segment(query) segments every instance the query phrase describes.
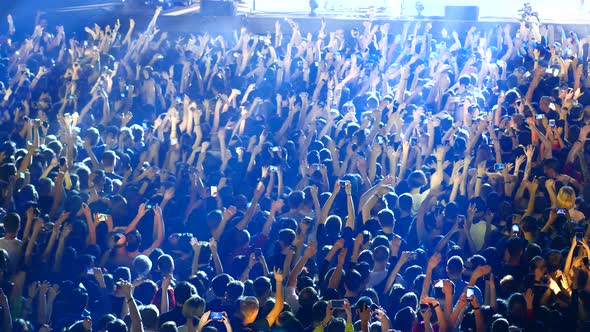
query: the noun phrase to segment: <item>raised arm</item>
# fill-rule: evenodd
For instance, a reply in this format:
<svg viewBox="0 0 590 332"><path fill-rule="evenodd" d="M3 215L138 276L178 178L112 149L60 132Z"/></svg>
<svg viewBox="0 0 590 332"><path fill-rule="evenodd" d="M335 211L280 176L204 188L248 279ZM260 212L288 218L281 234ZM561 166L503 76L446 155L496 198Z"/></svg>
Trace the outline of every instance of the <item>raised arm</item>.
<svg viewBox="0 0 590 332"><path fill-rule="evenodd" d="M158 204L154 208L154 221L156 226L157 236L156 238L150 247L142 252L143 255L149 256L154 249L158 248L162 244L164 236L165 229L164 220L162 215L162 211Z"/></svg>
<svg viewBox="0 0 590 332"><path fill-rule="evenodd" d="M129 313L131 320L131 325L130 332L143 332L144 329L141 317L135 300L132 296L133 291L132 284L123 280L121 283L121 290L125 296L125 300L129 307Z"/></svg>
<svg viewBox="0 0 590 332"><path fill-rule="evenodd" d="M272 327L277 320L280 314L284 307L283 281L283 275L281 270L274 268L273 273L276 283L276 288L275 303L273 308L270 312L266 317L269 326Z"/></svg>

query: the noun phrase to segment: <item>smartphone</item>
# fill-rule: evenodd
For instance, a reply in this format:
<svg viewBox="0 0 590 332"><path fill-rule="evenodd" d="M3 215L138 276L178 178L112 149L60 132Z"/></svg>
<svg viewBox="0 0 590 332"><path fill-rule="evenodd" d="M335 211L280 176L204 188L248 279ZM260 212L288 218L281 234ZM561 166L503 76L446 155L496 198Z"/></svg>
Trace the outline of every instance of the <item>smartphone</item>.
<svg viewBox="0 0 590 332"><path fill-rule="evenodd" d="M370 232L368 231L363 231L363 243L368 243L366 242L370 241Z"/></svg>
<svg viewBox="0 0 590 332"><path fill-rule="evenodd" d="M19 175L20 179L25 179L26 175L24 172L19 172Z"/></svg>
<svg viewBox="0 0 590 332"><path fill-rule="evenodd" d="M270 166L269 168L271 172L278 172L278 167L276 166Z"/></svg>
<svg viewBox="0 0 590 332"><path fill-rule="evenodd" d="M147 210L150 210L154 208L154 205L152 203L148 202L147 202L145 206L146 211Z"/></svg>
<svg viewBox="0 0 590 332"><path fill-rule="evenodd" d="M536 114L536 119L539 120L544 118L544 114Z"/></svg>
<svg viewBox="0 0 590 332"><path fill-rule="evenodd" d="M512 227L512 232L514 235L518 235L519 232L520 234L520 226L517 224L513 224Z"/></svg>
<svg viewBox="0 0 590 332"><path fill-rule="evenodd" d="M382 145L384 141L383 138L384 137L378 136L377 138L379 146L380 145Z"/></svg>
<svg viewBox="0 0 590 332"><path fill-rule="evenodd" d="M87 268L87 275L94 275L94 270L93 268L89 268L88 270Z"/></svg>
<svg viewBox="0 0 590 332"><path fill-rule="evenodd" d="M211 312L210 315L210 319L215 321L219 321L223 320L223 313L221 312Z"/></svg>
<svg viewBox="0 0 590 332"><path fill-rule="evenodd" d="M548 108L554 111L556 110L556 107L554 103L550 103L548 107L550 107Z"/></svg>
<svg viewBox="0 0 590 332"><path fill-rule="evenodd" d="M417 143L417 139L415 138L411 138L410 142L411 146L415 146Z"/></svg>
<svg viewBox="0 0 590 332"><path fill-rule="evenodd" d="M48 121L44 121L43 120L42 125L44 128L48 128L49 126L49 125Z"/></svg>
<svg viewBox="0 0 590 332"><path fill-rule="evenodd" d="M555 127L556 125L556 123L554 119L551 119L547 122L549 122L549 126L551 127Z"/></svg>
<svg viewBox="0 0 590 332"><path fill-rule="evenodd" d="M497 172L498 171L504 170L505 165L503 164L496 163L494 166L494 168Z"/></svg>
<svg viewBox="0 0 590 332"><path fill-rule="evenodd" d="M457 218L458 223L461 228L463 228L465 223L466 217L463 215L458 215Z"/></svg>
<svg viewBox="0 0 590 332"><path fill-rule="evenodd" d="M105 222L107 220L108 216L107 214L99 213L97 215L97 221L100 222Z"/></svg>
<svg viewBox="0 0 590 332"><path fill-rule="evenodd" d="M577 242L582 242L583 240L584 235L583 232L576 232L576 238Z"/></svg>
<svg viewBox="0 0 590 332"><path fill-rule="evenodd" d="M371 304L369 308L372 310L370 311L374 311L378 309L379 309L379 305L378 305L374 303L372 304Z"/></svg>
<svg viewBox="0 0 590 332"><path fill-rule="evenodd" d="M210 189L210 196L213 197L217 197L218 190L217 186L211 186Z"/></svg>
<svg viewBox="0 0 590 332"><path fill-rule="evenodd" d="M420 312L424 313L429 309L429 305L424 303L420 303Z"/></svg>
<svg viewBox="0 0 590 332"><path fill-rule="evenodd" d="M560 208L556 209L556 214L558 214L565 215L567 211L567 210L563 208Z"/></svg>
<svg viewBox="0 0 590 332"><path fill-rule="evenodd" d="M280 147L274 146L276 147L272 147L271 151L276 152L278 152L280 149Z"/></svg>
<svg viewBox="0 0 590 332"><path fill-rule="evenodd" d="M262 255L262 251L261 248L255 248L254 251L255 256L258 260Z"/></svg>
<svg viewBox="0 0 590 332"><path fill-rule="evenodd" d="M434 292L435 298L444 298L443 287L443 280L439 280L434 286Z"/></svg>
<svg viewBox="0 0 590 332"><path fill-rule="evenodd" d="M473 298L475 294L474 289L473 287L467 287L466 292L466 296L468 301L471 301Z"/></svg>
<svg viewBox="0 0 590 332"><path fill-rule="evenodd" d="M343 308L344 306L344 302L345 304L344 300L333 300L331 301L332 307L333 308Z"/></svg>

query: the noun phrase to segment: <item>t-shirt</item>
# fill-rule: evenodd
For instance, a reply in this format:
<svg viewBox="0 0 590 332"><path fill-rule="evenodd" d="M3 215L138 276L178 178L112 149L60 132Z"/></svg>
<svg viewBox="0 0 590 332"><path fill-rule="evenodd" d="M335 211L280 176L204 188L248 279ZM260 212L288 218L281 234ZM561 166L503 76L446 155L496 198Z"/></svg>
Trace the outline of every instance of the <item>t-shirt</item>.
<svg viewBox="0 0 590 332"><path fill-rule="evenodd" d="M9 263L9 267L10 271L15 271L22 257L22 248L23 244L20 239L7 239L3 236L0 240L0 249L4 249L8 253Z"/></svg>
<svg viewBox="0 0 590 332"><path fill-rule="evenodd" d="M424 200L428 195L430 191L431 190L427 190L421 193L411 195L413 200L412 211L412 215L416 215Z"/></svg>
<svg viewBox="0 0 590 332"><path fill-rule="evenodd" d="M482 249L485 243L486 221L484 220L481 221L472 225L470 231L471 236L478 251ZM491 225L491 231L497 230L495 226Z"/></svg>
<svg viewBox="0 0 590 332"><path fill-rule="evenodd" d="M172 321L176 323L177 327L185 324L187 319L183 316L182 311L182 307L175 307L175 308L167 312L160 315L158 324L160 325L166 322Z"/></svg>
<svg viewBox="0 0 590 332"><path fill-rule="evenodd" d="M369 277L369 279L366 286L368 288L372 288L377 285L384 281L387 276L388 276L388 271L386 270L382 270L384 271L371 271Z"/></svg>

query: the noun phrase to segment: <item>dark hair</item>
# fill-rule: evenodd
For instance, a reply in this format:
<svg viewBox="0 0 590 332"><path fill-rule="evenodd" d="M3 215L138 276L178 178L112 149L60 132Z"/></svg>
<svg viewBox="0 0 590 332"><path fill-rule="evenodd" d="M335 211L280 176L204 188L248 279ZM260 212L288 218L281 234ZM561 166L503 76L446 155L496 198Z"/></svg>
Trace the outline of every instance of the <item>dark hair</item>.
<svg viewBox="0 0 590 332"><path fill-rule="evenodd" d="M449 276L450 275L457 275L462 273L464 266L464 264L462 258L458 256L453 256L448 259L446 268L447 268Z"/></svg>
<svg viewBox="0 0 590 332"><path fill-rule="evenodd" d="M191 284L185 281L179 283L174 290L174 294L177 306L181 307L189 298L197 294L197 291L195 287Z"/></svg>
<svg viewBox="0 0 590 332"><path fill-rule="evenodd" d="M229 275L225 273L224 273L214 277L211 282L211 288L216 296L219 297L223 297L226 295L227 287L228 283L234 279Z"/></svg>
<svg viewBox="0 0 590 332"><path fill-rule="evenodd" d="M18 214L14 213L8 213L3 220L5 232L8 233L17 233L20 227L20 217Z"/></svg>
<svg viewBox="0 0 590 332"><path fill-rule="evenodd" d="M269 294L272 289L272 285L270 279L266 277L262 276L254 280L254 285L253 283L254 290L256 297L260 298Z"/></svg>
<svg viewBox="0 0 590 332"><path fill-rule="evenodd" d="M392 210L386 209L382 209L378 214L378 219L382 227L392 228L394 227L395 219L394 215Z"/></svg>

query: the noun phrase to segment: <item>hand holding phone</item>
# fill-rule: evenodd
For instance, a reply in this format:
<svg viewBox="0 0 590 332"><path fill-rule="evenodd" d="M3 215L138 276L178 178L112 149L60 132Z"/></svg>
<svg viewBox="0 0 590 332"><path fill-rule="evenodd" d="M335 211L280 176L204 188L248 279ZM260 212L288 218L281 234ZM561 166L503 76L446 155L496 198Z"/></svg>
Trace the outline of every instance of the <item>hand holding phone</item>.
<svg viewBox="0 0 590 332"><path fill-rule="evenodd" d="M474 289L473 287L467 287L466 290L466 296L468 301L472 301L475 294Z"/></svg>
<svg viewBox="0 0 590 332"><path fill-rule="evenodd" d="M210 319L216 321L222 321L224 317L222 312L211 312L210 315Z"/></svg>
<svg viewBox="0 0 590 332"><path fill-rule="evenodd" d="M332 300L331 302L333 310L334 309L340 309L344 307L344 300Z"/></svg>

